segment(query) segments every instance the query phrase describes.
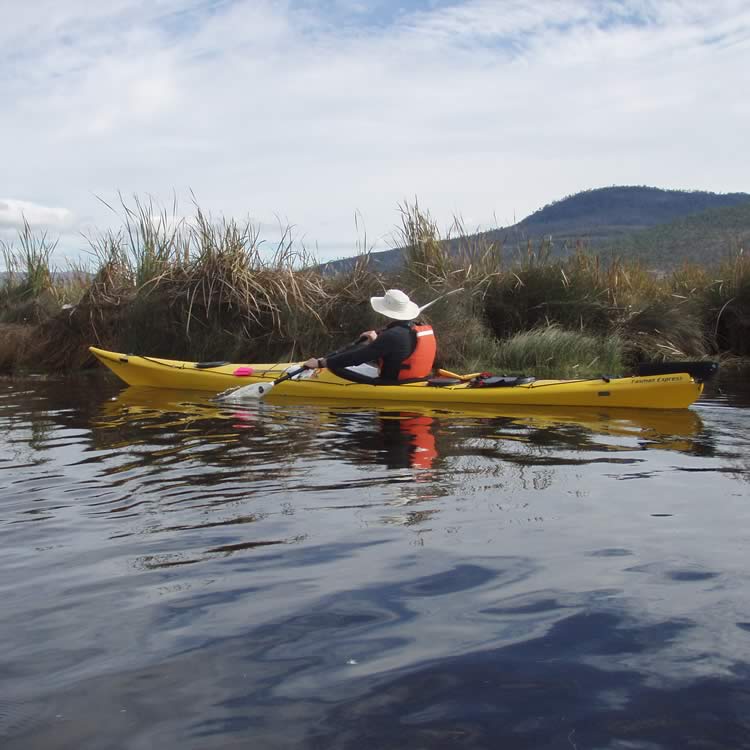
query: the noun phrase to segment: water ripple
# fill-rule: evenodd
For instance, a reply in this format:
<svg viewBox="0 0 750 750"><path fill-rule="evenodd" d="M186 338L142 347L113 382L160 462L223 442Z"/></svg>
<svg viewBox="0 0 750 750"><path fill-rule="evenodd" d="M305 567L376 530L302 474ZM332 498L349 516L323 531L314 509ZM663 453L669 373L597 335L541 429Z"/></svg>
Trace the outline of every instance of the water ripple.
<svg viewBox="0 0 750 750"><path fill-rule="evenodd" d="M746 558L750 505L750 412L727 391L689 411L666 413L625 410L469 410L262 402L240 409L220 407L201 394L122 389L111 381L90 378L5 385L0 390L0 620L5 646L0 662L0 725L3 749L181 746L185 750L219 747L619 747L749 747L750 578Z"/></svg>

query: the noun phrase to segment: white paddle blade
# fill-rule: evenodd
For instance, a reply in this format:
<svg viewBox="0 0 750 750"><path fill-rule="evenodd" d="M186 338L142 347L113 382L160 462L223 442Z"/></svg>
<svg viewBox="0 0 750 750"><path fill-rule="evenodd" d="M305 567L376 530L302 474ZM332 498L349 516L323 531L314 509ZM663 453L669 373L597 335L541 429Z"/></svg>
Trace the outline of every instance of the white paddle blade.
<svg viewBox="0 0 750 750"><path fill-rule="evenodd" d="M225 402L239 402L257 400L263 397L273 389L275 384L271 382L256 383L227 390L217 395L216 399Z"/></svg>

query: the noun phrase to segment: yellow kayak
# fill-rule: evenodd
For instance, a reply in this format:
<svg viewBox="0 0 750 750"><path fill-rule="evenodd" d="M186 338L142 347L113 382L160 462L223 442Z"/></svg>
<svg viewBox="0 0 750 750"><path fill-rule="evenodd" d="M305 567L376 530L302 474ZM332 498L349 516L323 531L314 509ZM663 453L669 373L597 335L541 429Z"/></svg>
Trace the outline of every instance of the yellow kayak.
<svg viewBox="0 0 750 750"><path fill-rule="evenodd" d="M471 382L435 385L427 381L390 385L376 385L351 382L326 369L322 369L301 380L286 380L273 388L272 399L285 398L315 399L324 398L362 403L381 402L400 402L423 403L436 406L456 404L567 407L621 407L645 409L683 409L689 407L703 392L703 383L687 371L627 377L604 377L570 380L534 380L504 387L478 387ZM173 389L196 390L218 393L234 387L274 381L297 363L247 365L218 363L199 363L123 354L90 347L90 351L108 368L129 385Z"/></svg>

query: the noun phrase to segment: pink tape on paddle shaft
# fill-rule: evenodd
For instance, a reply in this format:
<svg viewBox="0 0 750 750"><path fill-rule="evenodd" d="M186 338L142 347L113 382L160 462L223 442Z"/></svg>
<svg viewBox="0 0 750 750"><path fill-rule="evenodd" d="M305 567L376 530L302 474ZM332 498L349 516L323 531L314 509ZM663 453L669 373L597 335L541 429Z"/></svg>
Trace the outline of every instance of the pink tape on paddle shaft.
<svg viewBox="0 0 750 750"><path fill-rule="evenodd" d="M245 376L251 376L254 371L252 367L238 367L233 371L233 375L240 377Z"/></svg>

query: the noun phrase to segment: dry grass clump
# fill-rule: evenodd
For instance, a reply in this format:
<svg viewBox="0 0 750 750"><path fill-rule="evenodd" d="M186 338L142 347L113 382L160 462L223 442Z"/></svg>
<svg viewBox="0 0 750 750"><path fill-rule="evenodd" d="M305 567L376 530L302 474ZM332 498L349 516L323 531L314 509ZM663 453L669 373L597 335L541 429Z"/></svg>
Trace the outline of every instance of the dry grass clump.
<svg viewBox="0 0 750 750"><path fill-rule="evenodd" d="M697 306L690 300L676 300L663 294L651 301L643 301L641 305L628 310L621 320L619 326L620 335L626 340L631 361L650 361L692 359L705 357L709 349Z"/></svg>
<svg viewBox="0 0 750 750"><path fill-rule="evenodd" d="M730 353L736 356L750 356L750 260L741 247L737 252L727 257L715 268L687 265L675 271L670 280L674 296L689 303L697 312L699 323L710 352L714 354Z"/></svg>
<svg viewBox="0 0 750 750"><path fill-rule="evenodd" d="M435 289L444 283L455 269L455 265L446 245L442 243L439 230L429 213L421 210L416 202L412 205L406 202L400 205L401 226L396 233L396 243L403 248L404 266L402 277L407 286L414 288L426 287Z"/></svg>
<svg viewBox="0 0 750 750"><path fill-rule="evenodd" d="M6 274L0 289L0 318L6 322L27 323L36 323L48 317L55 305L50 259L57 243L50 240L46 232L34 233L24 217L23 227L18 233L18 247L0 240L0 249L6 270Z"/></svg>
<svg viewBox="0 0 750 750"><path fill-rule="evenodd" d="M52 274L50 266L50 259L58 241L51 241L46 232L34 233L24 217L23 227L18 233L19 248L0 240L0 247L5 265L7 276L3 289L4 300L37 298L52 288Z"/></svg>
<svg viewBox="0 0 750 750"><path fill-rule="evenodd" d="M189 220L153 210L152 204L136 201L133 209L123 202L123 228L92 239L91 246L100 268L70 316L61 316L44 328L51 354L61 333L79 340L66 359L79 360L73 349L83 350L90 344L136 352L191 359L252 358L293 351L303 331L310 335L324 328L322 313L330 302L319 273L304 268L310 257L293 245L290 228L284 229L276 247L267 252L251 222L211 218L196 206L195 216Z"/></svg>
<svg viewBox="0 0 750 750"><path fill-rule="evenodd" d="M699 306L694 300L675 293L669 283L650 272L638 263L624 263L616 259L609 264L601 264L598 258L580 252L568 259L539 263L536 258L520 267L495 278L487 294L487 317L497 338L504 339L526 331L553 326L593 336L617 336L632 360L691 358L705 356L708 350Z"/></svg>
<svg viewBox="0 0 750 750"><path fill-rule="evenodd" d="M442 238L435 221L415 203L400 205L402 225L395 239L404 249L404 269L391 284L405 289L409 295L423 305L443 295L451 295L425 311L423 319L432 324L438 334L438 352L436 365L450 369L483 369L497 362L498 341L489 327L485 315L486 296L494 278L502 274L502 248L481 235L467 238L467 233L460 219L455 217L446 238Z"/></svg>
<svg viewBox="0 0 750 750"><path fill-rule="evenodd" d="M609 292L604 275L597 264L591 263L585 256L579 255L568 261L553 261L545 258L546 250L542 245L538 251L530 252L521 264L493 278L486 295L486 316L497 338L504 339L515 334L555 323L567 328L600 332L610 327L612 311Z"/></svg>
<svg viewBox="0 0 750 750"><path fill-rule="evenodd" d="M369 261L369 253L363 252L358 255L354 264L350 271L323 278L326 300L320 312L323 321L325 333L311 336L309 332L301 331L300 341L303 341L306 353L314 354L336 350L355 340L362 331L383 327L383 319L374 312L369 302L371 296L381 296L387 287L387 280L372 270Z"/></svg>
<svg viewBox="0 0 750 750"><path fill-rule="evenodd" d="M516 333L555 324L574 330L602 333L612 329L620 315L633 304L634 275L642 282L643 276L637 267L627 268L616 262L608 266L602 265L598 258L579 252L565 260L549 259L547 248L541 244L538 249L530 249L521 264L494 278L487 295L487 316L498 338L505 338Z"/></svg>
<svg viewBox="0 0 750 750"><path fill-rule="evenodd" d="M23 367L29 359L29 353L32 348L34 336L34 328L27 325L11 323L0 323L0 373L11 373Z"/></svg>
<svg viewBox="0 0 750 750"><path fill-rule="evenodd" d="M735 255L726 259L719 267L713 279L703 288L702 299L707 327L716 351L728 351L741 356L750 356L750 257L741 249Z"/></svg>

